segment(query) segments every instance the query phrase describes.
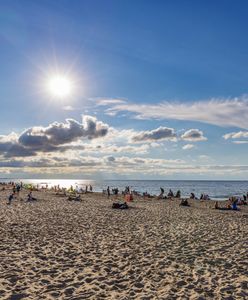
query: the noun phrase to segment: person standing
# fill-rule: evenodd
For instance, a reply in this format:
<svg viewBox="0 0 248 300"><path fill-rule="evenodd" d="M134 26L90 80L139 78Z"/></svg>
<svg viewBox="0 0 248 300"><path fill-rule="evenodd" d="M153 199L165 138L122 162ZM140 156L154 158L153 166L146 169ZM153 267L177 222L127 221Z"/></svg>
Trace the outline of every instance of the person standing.
<svg viewBox="0 0 248 300"><path fill-rule="evenodd" d="M110 187L108 185L107 190L107 194L109 200L110 197Z"/></svg>

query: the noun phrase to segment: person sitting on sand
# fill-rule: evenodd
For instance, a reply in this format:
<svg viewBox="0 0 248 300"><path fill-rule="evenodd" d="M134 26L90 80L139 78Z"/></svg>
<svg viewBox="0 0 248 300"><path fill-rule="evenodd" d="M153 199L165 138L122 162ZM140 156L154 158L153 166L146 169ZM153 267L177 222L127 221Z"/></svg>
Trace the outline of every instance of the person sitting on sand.
<svg viewBox="0 0 248 300"><path fill-rule="evenodd" d="M237 203L238 203L238 199L234 197L233 196L232 205L231 203L231 208L234 210L238 210Z"/></svg>
<svg viewBox="0 0 248 300"><path fill-rule="evenodd" d="M32 191L30 191L27 197L27 201L29 202L30 201L36 201L37 199L38 198L34 198L32 195Z"/></svg>
<svg viewBox="0 0 248 300"><path fill-rule="evenodd" d="M6 203L10 205L12 200L14 199L14 193L11 193L8 198L8 201L10 202Z"/></svg>
<svg viewBox="0 0 248 300"><path fill-rule="evenodd" d="M181 192L182 191L178 190L175 197L177 198L181 198Z"/></svg>
<svg viewBox="0 0 248 300"><path fill-rule="evenodd" d="M192 192L190 195L190 199L195 199L196 198L194 193Z"/></svg>
<svg viewBox="0 0 248 300"><path fill-rule="evenodd" d="M157 197L157 199L162 199L163 198L164 190L161 186L160 188L160 193Z"/></svg>
<svg viewBox="0 0 248 300"><path fill-rule="evenodd" d="M241 201L242 206L243 205L247 205L247 199L246 195L243 195L243 199Z"/></svg>
<svg viewBox="0 0 248 300"><path fill-rule="evenodd" d="M178 205L183 206L190 206L187 199L182 199L180 204Z"/></svg>
<svg viewBox="0 0 248 300"><path fill-rule="evenodd" d="M174 196L173 192L170 188L168 195L166 195L170 198L173 198Z"/></svg>

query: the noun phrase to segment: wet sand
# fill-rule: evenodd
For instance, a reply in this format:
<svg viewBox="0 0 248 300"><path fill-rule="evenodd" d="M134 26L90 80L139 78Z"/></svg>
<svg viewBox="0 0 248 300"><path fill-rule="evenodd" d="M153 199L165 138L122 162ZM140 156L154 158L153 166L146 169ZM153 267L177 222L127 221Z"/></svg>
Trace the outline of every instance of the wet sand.
<svg viewBox="0 0 248 300"><path fill-rule="evenodd" d="M57 197L52 191L32 192L39 201L30 203L17 199L10 205L6 204L9 191L0 191L0 299L126 299L229 299L248 299L248 287L247 283L248 273L248 206L240 206L241 212L212 210L214 203L210 201L203 202L190 200L191 207L179 207L179 200L145 200L136 197L129 210L115 210L111 208L112 200L96 193L82 195L83 202L67 201L65 197ZM28 191L22 191L20 195L25 200Z"/></svg>

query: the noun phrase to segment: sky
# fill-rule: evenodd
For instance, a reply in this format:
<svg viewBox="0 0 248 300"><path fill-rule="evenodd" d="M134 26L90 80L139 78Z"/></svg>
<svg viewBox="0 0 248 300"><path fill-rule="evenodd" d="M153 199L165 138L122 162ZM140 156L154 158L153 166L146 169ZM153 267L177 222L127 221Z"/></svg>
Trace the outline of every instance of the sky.
<svg viewBox="0 0 248 300"><path fill-rule="evenodd" d="M41 0L1 0L0 9L0 121L0 178L149 179L247 180L248 172L248 76L247 1L226 1L108 0Z"/></svg>

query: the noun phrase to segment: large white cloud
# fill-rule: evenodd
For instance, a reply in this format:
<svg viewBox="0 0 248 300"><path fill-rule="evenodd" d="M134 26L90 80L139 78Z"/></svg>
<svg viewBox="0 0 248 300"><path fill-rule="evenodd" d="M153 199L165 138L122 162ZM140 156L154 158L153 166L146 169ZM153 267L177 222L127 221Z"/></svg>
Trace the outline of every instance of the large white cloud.
<svg viewBox="0 0 248 300"><path fill-rule="evenodd" d="M202 101L186 103L163 102L155 104L116 103L114 104L109 103L110 108L107 108L105 112L112 115L122 111L134 113L136 118L141 119L158 119L163 120L170 119L190 121L194 121L212 124L225 127L229 127L248 128L248 99L245 95L244 97L229 99L213 99L206 101Z"/></svg>

